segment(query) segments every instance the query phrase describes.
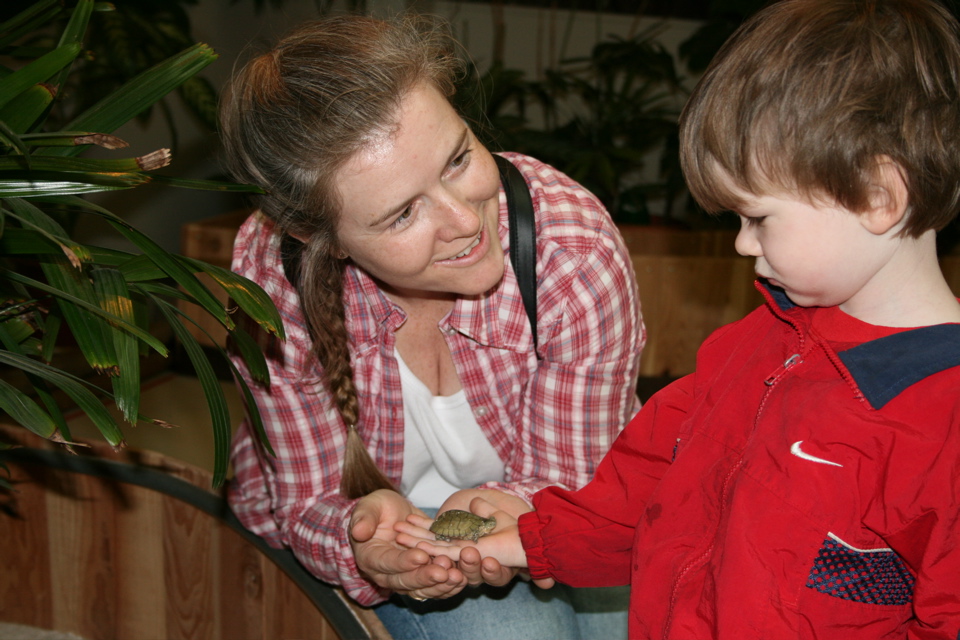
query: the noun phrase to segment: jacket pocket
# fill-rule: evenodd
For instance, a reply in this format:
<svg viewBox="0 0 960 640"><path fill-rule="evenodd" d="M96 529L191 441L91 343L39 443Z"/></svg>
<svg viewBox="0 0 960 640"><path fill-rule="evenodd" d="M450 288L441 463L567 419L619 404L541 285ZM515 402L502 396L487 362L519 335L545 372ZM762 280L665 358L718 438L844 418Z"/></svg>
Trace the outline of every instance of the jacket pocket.
<svg viewBox="0 0 960 640"><path fill-rule="evenodd" d="M858 549L848 544L832 533L828 533L813 563L805 586L826 595L863 604L897 606L909 605L912 600L915 580L903 561L893 550L888 548Z"/></svg>

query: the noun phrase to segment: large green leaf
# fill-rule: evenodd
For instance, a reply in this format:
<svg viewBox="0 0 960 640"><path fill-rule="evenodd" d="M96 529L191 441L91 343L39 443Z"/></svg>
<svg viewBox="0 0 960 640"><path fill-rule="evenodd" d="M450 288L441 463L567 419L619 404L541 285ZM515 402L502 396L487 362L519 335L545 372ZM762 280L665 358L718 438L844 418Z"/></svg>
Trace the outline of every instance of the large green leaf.
<svg viewBox="0 0 960 640"><path fill-rule="evenodd" d="M99 316L123 330L130 332L165 358L168 354L168 350L162 342L139 327L128 323L117 317L107 314L94 302L79 298L63 290L28 277L8 270L0 270L0 278L4 277L11 281L25 285L51 294L61 300Z"/></svg>
<svg viewBox="0 0 960 640"><path fill-rule="evenodd" d="M79 0L74 7L70 19L61 35L59 45L62 46L76 44L82 44L83 39L87 29L91 15L94 9L94 0ZM70 67L63 67L55 81L56 86L61 87L66 83L67 77L70 71Z"/></svg>
<svg viewBox="0 0 960 640"><path fill-rule="evenodd" d="M196 277L190 269L183 263L183 259L166 252L154 241L128 224L110 211L75 198L65 198L58 201L66 203L75 203L104 218L110 225L138 248L179 285L195 298L195 302L225 326L228 330L233 328L234 324L227 314L223 305Z"/></svg>
<svg viewBox="0 0 960 640"><path fill-rule="evenodd" d="M54 99L55 91L51 85L45 84L34 84L0 108L0 118L11 131L18 133L23 133L28 131L41 121Z"/></svg>
<svg viewBox="0 0 960 640"><path fill-rule="evenodd" d="M207 45L198 43L137 76L77 117L65 128L73 130L95 131L105 133L111 133L214 61L218 55ZM60 148L44 149L45 155L76 155L81 149Z"/></svg>
<svg viewBox="0 0 960 640"><path fill-rule="evenodd" d="M266 362L265 356L261 347L246 331L239 327L229 334L230 335L237 350L241 355L246 364L252 378L264 384L269 387L270 383L269 371Z"/></svg>
<svg viewBox="0 0 960 640"><path fill-rule="evenodd" d="M27 200L15 198L4 199L4 205L10 208L9 215L18 220L27 229L35 231L59 247L75 267L79 267L82 262L90 260L90 253L85 247L73 241L59 223Z"/></svg>
<svg viewBox="0 0 960 640"><path fill-rule="evenodd" d="M123 442L123 437L118 425L110 413L95 394L88 389L85 382L60 370L36 361L30 358L10 352L0 350L0 363L34 374L65 392L92 421L107 441L114 446L120 446Z"/></svg>
<svg viewBox="0 0 960 640"><path fill-rule="evenodd" d="M0 79L0 109L32 86L47 81L63 68L74 60L81 50L80 44L75 43L59 47L40 58L26 65L12 74Z"/></svg>
<svg viewBox="0 0 960 640"><path fill-rule="evenodd" d="M132 173L144 171L149 171L168 165L170 156L168 150L162 149L157 152L140 157L116 159L60 157L32 157L28 159L18 156L4 157L0 156L0 172L29 170L36 171L94 173Z"/></svg>
<svg viewBox="0 0 960 640"><path fill-rule="evenodd" d="M230 299L234 302L257 322L265 330L281 338L286 339L281 317L272 301L263 289L256 283L227 269L189 258L183 258L195 270L204 272L217 282L225 291Z"/></svg>
<svg viewBox="0 0 960 640"><path fill-rule="evenodd" d="M140 365L137 339L125 331L110 331L117 359L118 375L111 377L116 405L128 422L135 425L139 409L140 395ZM105 268L91 269L91 275L94 287L101 306L107 313L123 319L132 325L137 325L133 305L127 285L121 273L115 269Z"/></svg>
<svg viewBox="0 0 960 640"><path fill-rule="evenodd" d="M268 454L272 456L276 455L269 440L263 424L262 418L254 397L247 383L240 374L233 362L228 359L227 361L240 390L246 409L246 414L249 421L263 446Z"/></svg>
<svg viewBox="0 0 960 640"><path fill-rule="evenodd" d="M96 371L116 375L119 370L115 351L107 329L109 325L101 321L89 310L100 307L90 279L81 270L77 269L64 258L52 256L40 264L43 272L50 285L62 294L58 300L58 307L66 323L90 366ZM75 300L83 304L74 304Z"/></svg>
<svg viewBox="0 0 960 640"><path fill-rule="evenodd" d="M50 438L54 436L57 430L57 426L53 419L30 397L6 381L0 378L0 407L18 424L25 427L34 433L45 438Z"/></svg>
<svg viewBox="0 0 960 640"><path fill-rule="evenodd" d="M70 194L75 195L105 191L127 189L147 183L151 180L149 175L138 173L125 173L55 172L24 170L22 171L4 171L0 176L0 198L29 197Z"/></svg>
<svg viewBox="0 0 960 640"><path fill-rule="evenodd" d="M229 456L231 428L229 411L222 388L209 361L198 342L179 320L178 316L179 310L156 297L158 307L165 317L183 346L201 384L210 412L214 441L214 459L213 482L214 487L221 486L226 477Z"/></svg>

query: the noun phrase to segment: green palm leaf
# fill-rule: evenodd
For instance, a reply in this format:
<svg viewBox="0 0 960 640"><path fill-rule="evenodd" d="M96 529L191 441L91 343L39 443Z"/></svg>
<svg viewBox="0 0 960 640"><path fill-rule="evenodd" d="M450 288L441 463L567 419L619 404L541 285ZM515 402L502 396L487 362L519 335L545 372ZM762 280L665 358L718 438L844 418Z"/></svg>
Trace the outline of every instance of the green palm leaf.
<svg viewBox="0 0 960 640"><path fill-rule="evenodd" d="M109 412L96 395L86 387L86 383L79 379L53 367L38 362L30 358L10 352L0 351L0 364L8 365L36 375L67 394L92 421L107 441L114 446L119 446L123 444L123 437L118 425Z"/></svg>
<svg viewBox="0 0 960 640"><path fill-rule="evenodd" d="M233 301L252 317L263 329L285 340L282 320L272 301L263 289L256 283L227 269L189 258L183 258L195 270L204 272L217 282L225 291L229 297Z"/></svg>
<svg viewBox="0 0 960 640"><path fill-rule="evenodd" d="M57 426L53 419L30 397L6 381L0 379L0 407L18 423L43 438L52 438L57 430Z"/></svg>
<svg viewBox="0 0 960 640"><path fill-rule="evenodd" d="M34 85L46 82L62 69L71 63L81 51L81 46L77 43L61 46L0 80L0 108L2 108L16 97Z"/></svg>
<svg viewBox="0 0 960 640"><path fill-rule="evenodd" d="M30 130L41 120L53 101L56 92L52 86L47 84L34 84L8 102L0 110L0 118L9 130L18 133L22 133Z"/></svg>
<svg viewBox="0 0 960 640"><path fill-rule="evenodd" d="M117 360L118 374L111 378L116 405L128 423L135 424L139 409L140 393L140 365L137 339L133 335L123 331L110 331ZM121 318L133 326L137 324L132 300L125 280L118 270L106 268L98 268L91 271L94 288L101 307L109 314Z"/></svg>
<svg viewBox="0 0 960 640"><path fill-rule="evenodd" d="M225 480L229 455L231 427L229 412L223 390L208 359L197 341L183 325L177 316L180 311L160 298L155 298L159 309L163 314L181 342L193 366L202 387L210 412L214 441L214 460L213 483L214 487L220 487Z"/></svg>
<svg viewBox="0 0 960 640"><path fill-rule="evenodd" d="M207 45L198 43L133 78L119 89L103 99L73 120L66 128L74 130L83 130L110 133L175 89L188 79L217 59L217 54ZM57 148L44 150L50 155L76 155L81 149Z"/></svg>
<svg viewBox="0 0 960 640"><path fill-rule="evenodd" d="M78 307L95 315L101 316L109 322L114 323L118 328L131 333L163 356L167 357L168 349L158 339L135 325L130 324L115 316L111 316L102 310L96 303L75 296L63 290L28 277L8 270L0 270L0 277L6 278L11 281L29 286L51 294L71 305Z"/></svg>

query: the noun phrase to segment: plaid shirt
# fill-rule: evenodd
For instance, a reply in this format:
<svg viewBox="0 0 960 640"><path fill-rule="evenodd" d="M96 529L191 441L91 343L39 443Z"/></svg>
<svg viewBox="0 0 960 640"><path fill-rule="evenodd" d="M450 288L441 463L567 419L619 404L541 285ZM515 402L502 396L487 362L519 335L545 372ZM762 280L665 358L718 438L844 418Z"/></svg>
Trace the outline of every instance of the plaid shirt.
<svg viewBox="0 0 960 640"><path fill-rule="evenodd" d="M575 489L587 483L616 436L640 407L635 392L640 353L645 339L630 256L614 224L597 198L563 174L531 157L504 153L522 172L530 189L537 221L538 353L534 351L532 334L509 258L508 216L505 197L501 189L499 235L505 251L505 274L498 287L481 296L461 298L439 326L445 337L467 398L481 428L505 465L505 482L488 482L481 487L504 490L529 501L533 493L552 484ZM302 563L321 580L342 585L357 602L370 606L389 595L359 574L346 531L353 503L338 494L346 429L308 356L311 343L295 291L284 277L272 223L255 214L242 227L235 242L233 269L261 285L274 300L283 318L288 340L268 342L265 347L271 379L270 389L251 383L276 458L264 453L245 422L236 435L232 458L235 474L229 493L230 503L243 524L275 546L289 546ZM352 367L360 402L359 432L380 468L399 486L402 472L404 426L400 375L394 355L395 331L405 320L404 312L387 298L367 275L348 263L343 283ZM246 380L251 381L241 361L235 360Z"/></svg>

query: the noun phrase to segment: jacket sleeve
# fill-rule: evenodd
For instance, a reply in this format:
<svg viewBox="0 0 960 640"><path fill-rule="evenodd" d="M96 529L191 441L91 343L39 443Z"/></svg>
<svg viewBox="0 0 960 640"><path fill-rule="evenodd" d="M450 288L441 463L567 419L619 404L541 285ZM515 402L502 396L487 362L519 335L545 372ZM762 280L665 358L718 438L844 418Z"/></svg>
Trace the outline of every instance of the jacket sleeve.
<svg viewBox="0 0 960 640"><path fill-rule="evenodd" d="M345 429L327 393L319 393L320 381L308 367L309 341L293 288L285 281L281 270L264 268L265 258L274 252L267 239L270 235L260 224L241 228L235 247L233 269L261 285L274 301L284 321L287 341L264 337L263 347L271 380L270 387L254 382L240 358L233 358L240 374L247 381L263 420L264 427L275 456L265 451L246 422L237 431L231 456L235 474L228 491L229 504L243 524L275 547L289 546L301 563L322 581L342 585L347 593L361 604L368 605L383 600L387 594L359 574L346 528L354 502L339 495L342 456L345 448Z"/></svg>
<svg viewBox="0 0 960 640"><path fill-rule="evenodd" d="M521 540L525 549L531 576L535 578L550 577L574 587L590 587L624 585L630 582L632 552L635 529L644 514L646 502L671 464L678 435L692 396L694 374L675 382L655 395L626 427L602 461L593 480L579 491L567 491L554 486L535 494L533 502L535 510L521 516L519 523Z"/></svg>

